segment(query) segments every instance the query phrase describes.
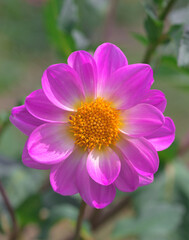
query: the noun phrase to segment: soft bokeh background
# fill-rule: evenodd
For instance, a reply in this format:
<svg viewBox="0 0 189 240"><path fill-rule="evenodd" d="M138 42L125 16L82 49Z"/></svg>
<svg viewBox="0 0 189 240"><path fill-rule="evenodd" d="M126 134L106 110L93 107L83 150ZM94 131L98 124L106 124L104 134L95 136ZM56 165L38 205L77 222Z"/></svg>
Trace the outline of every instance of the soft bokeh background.
<svg viewBox="0 0 189 240"><path fill-rule="evenodd" d="M40 80L43 72L49 65L65 61L71 52L78 49L83 49L93 52L96 47L103 42L111 42L119 46L127 56L129 63L142 62L146 49L155 40L162 23L156 19L156 14L166 7L167 0L78 0L0 0L0 180L3 185L15 212L17 222L19 226L18 238L13 240L66 240L73 230L77 216L80 200L79 196L63 197L53 192L49 185L48 172L26 168L21 161L22 151L26 137L10 124L8 118L12 107L23 103L26 96L32 91L40 87ZM169 149L159 153L160 159L160 170L155 176L155 180L153 184L141 188L131 194L118 192L114 203L102 211L94 211L88 207L82 232L82 239L88 239L107 240L111 239L170 240L185 240L189 239L189 140L189 21L189 0L178 0L164 22L163 40L156 50L150 62L154 70L155 85L153 87L162 90L166 95L168 102L166 112L174 121L177 129L175 142ZM11 219L0 195L0 240L10 239L9 234L12 228ZM148 26L144 23L147 18ZM116 212L111 210L117 208Z"/></svg>

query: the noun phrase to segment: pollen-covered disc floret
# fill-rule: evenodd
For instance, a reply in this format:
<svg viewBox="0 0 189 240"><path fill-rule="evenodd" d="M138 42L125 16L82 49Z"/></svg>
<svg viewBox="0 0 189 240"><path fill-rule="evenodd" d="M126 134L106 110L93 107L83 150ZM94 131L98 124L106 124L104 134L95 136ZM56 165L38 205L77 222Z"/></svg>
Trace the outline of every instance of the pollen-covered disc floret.
<svg viewBox="0 0 189 240"><path fill-rule="evenodd" d="M111 103L102 99L103 98L98 98L94 101L89 103L83 103L76 113L70 116L71 130L73 132L75 139L75 143L86 150L87 149L92 149L97 146L100 150L104 146L108 146L115 143L118 139L119 131L119 122L120 124L119 115L119 111L111 107Z"/></svg>

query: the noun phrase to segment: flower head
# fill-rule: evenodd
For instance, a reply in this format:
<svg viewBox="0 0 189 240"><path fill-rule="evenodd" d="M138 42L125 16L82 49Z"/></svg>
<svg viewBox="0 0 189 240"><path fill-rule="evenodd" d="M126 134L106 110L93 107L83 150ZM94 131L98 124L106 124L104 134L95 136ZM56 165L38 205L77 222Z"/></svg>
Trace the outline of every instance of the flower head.
<svg viewBox="0 0 189 240"><path fill-rule="evenodd" d="M170 146L175 136L175 129L173 121L168 117L164 117L163 113L166 106L166 100L162 91L150 89L154 81L152 68L146 64L135 64L129 65L125 56L119 48L109 43L104 43L98 47L93 56L84 51L73 52L68 59L68 64L58 64L48 67L42 77L42 89L33 92L27 97L24 105L12 109L10 120L15 126L28 136L23 152L23 163L29 167L39 169L50 169L50 181L54 191L64 195L80 194L84 201L89 205L96 208L103 208L112 202L116 193L116 188L124 192L131 192L144 185L150 184L153 180L154 173L158 170L159 162L157 151L163 150Z"/></svg>

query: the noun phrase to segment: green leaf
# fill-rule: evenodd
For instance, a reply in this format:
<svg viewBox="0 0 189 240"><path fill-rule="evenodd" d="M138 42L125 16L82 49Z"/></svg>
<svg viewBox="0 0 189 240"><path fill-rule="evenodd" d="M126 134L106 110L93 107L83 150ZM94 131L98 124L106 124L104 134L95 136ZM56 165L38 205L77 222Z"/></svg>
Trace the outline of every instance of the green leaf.
<svg viewBox="0 0 189 240"><path fill-rule="evenodd" d="M134 218L126 219L122 220L117 223L113 232L113 236L116 238L120 238L134 236L139 236L145 238L143 239L149 238L154 239L154 237L159 237L159 239L170 235L174 232L181 222L184 211L183 207L179 204L157 203L152 203L145 206L142 210L138 218Z"/></svg>
<svg viewBox="0 0 189 240"><path fill-rule="evenodd" d="M146 44L147 46L149 42L147 38L141 34L137 33L134 33L133 31L132 36L141 43L146 46Z"/></svg>
<svg viewBox="0 0 189 240"><path fill-rule="evenodd" d="M183 36L181 40L180 45L178 56L178 66L183 67L189 67L189 28L185 29Z"/></svg>
<svg viewBox="0 0 189 240"><path fill-rule="evenodd" d="M75 43L73 37L69 34L71 33L67 32L59 26L59 16L62 2L58 0L49 0L49 2L47 4L44 12L45 16L47 30L49 34L49 36L52 42L61 55L63 59L64 60L68 59L67 58L71 53L72 52L76 50L75 45Z"/></svg>
<svg viewBox="0 0 189 240"><path fill-rule="evenodd" d="M153 18L149 15L148 15L146 19L144 24L145 28L149 41L153 43L154 42L158 41L158 40L161 35L163 28L163 23L160 21Z"/></svg>
<svg viewBox="0 0 189 240"><path fill-rule="evenodd" d="M149 41L152 42L152 43L157 41L161 35L163 28L163 22L159 20L156 14L153 9L149 5L145 5L145 10L147 15L146 19L144 23L144 25L147 35Z"/></svg>
<svg viewBox="0 0 189 240"><path fill-rule="evenodd" d="M24 227L26 225L29 223L39 223L40 221L40 209L42 208L41 199L40 195L36 194L27 198L25 201L20 204L16 210L16 214L19 221L20 226Z"/></svg>

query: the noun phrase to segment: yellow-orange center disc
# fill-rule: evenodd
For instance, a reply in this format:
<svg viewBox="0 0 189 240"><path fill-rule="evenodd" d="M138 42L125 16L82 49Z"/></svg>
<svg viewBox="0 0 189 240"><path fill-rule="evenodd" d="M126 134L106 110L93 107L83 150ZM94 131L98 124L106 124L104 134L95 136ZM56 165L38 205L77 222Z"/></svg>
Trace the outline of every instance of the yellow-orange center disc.
<svg viewBox="0 0 189 240"><path fill-rule="evenodd" d="M69 117L71 131L73 132L75 139L75 143L81 147L84 147L85 150L92 149L97 146L100 150L104 146L108 146L115 143L118 139L120 119L119 121L119 110L112 108L110 103L106 101L101 98L97 98L95 101L88 103L83 103L80 108L78 108L76 112Z"/></svg>

